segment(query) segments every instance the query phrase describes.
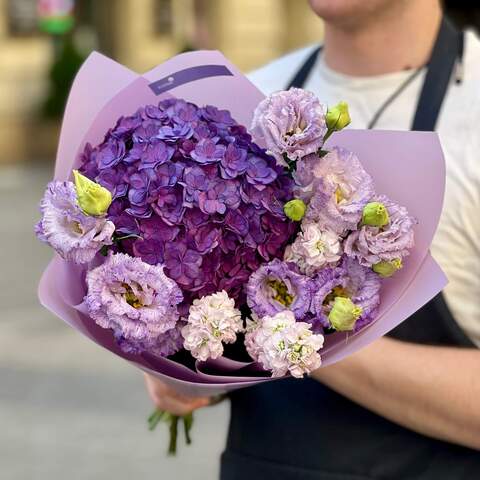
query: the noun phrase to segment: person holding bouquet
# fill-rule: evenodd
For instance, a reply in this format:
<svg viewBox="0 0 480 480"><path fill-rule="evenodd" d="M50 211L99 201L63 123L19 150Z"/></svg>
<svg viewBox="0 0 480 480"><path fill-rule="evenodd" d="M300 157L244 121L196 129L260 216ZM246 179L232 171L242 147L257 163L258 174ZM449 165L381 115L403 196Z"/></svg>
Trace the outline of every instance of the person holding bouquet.
<svg viewBox="0 0 480 480"><path fill-rule="evenodd" d="M354 128L438 130L446 155L447 181L444 209L432 247L433 253L451 282L443 292L390 334L337 364L315 371L305 380L271 382L231 393L232 411L227 447L222 457L221 476L222 480L276 478L280 480L299 479L471 479L480 475L480 305L478 298L480 291L480 164L478 160L480 137L477 126L480 119L480 42L472 32L459 32L443 14L439 0L310 0L312 10L325 21L325 44L296 51L253 73L250 78L266 94L293 86L312 91L330 106L344 99L349 104ZM185 397L153 377L146 376L147 388L155 405L176 415L183 415L210 404L213 399Z"/></svg>

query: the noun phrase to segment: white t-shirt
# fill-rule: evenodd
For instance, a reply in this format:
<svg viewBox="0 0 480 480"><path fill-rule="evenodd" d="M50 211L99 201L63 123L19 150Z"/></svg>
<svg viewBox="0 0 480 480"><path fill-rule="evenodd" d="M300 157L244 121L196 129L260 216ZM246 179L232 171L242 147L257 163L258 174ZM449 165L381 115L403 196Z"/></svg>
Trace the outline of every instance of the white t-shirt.
<svg viewBox="0 0 480 480"><path fill-rule="evenodd" d="M449 283L444 292L447 303L457 322L468 336L480 347L480 41L473 32L467 32L465 40L463 82L459 85L452 83L442 107L438 121L437 128L446 159L447 177L444 207L438 228L431 249L433 255L448 277ZM352 77L334 71L327 66L320 55L303 88L315 93L324 104L333 105L342 99L348 103L352 120L351 128L365 128L378 109L413 71L407 71L371 77ZM249 78L266 94L285 88L293 76L316 46L310 46L287 55L250 74ZM424 70L394 101L383 113L375 128L386 129L409 130L412 122L425 74Z"/></svg>

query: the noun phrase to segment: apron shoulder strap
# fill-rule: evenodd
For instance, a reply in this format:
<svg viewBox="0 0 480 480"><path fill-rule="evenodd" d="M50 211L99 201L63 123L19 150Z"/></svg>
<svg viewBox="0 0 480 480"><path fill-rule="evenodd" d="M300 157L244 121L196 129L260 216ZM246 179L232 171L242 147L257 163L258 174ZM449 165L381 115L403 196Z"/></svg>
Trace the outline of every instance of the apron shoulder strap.
<svg viewBox="0 0 480 480"><path fill-rule="evenodd" d="M428 67L425 79L418 102L411 130L430 131L434 131L443 102L450 83L453 71L457 61L461 61L463 50L464 34L452 25L448 18L444 16L442 22L432 53Z"/></svg>
<svg viewBox="0 0 480 480"><path fill-rule="evenodd" d="M313 67L322 48L322 46L319 46L312 51L287 86L287 90L292 87L301 88L303 87Z"/></svg>

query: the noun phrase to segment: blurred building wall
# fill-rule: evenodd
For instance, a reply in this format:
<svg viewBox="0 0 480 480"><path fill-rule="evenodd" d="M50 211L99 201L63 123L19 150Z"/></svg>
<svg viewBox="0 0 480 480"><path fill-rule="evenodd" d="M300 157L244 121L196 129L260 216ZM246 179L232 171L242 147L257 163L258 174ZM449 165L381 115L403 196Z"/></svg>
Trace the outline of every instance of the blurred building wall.
<svg viewBox="0 0 480 480"><path fill-rule="evenodd" d="M32 118L38 108L40 100L45 93L46 77L51 56L49 39L39 36L11 35L8 14L8 0L0 0L0 163L16 161L26 158L29 154L29 140L28 135L37 122ZM40 135L40 139L44 139L45 135Z"/></svg>
<svg viewBox="0 0 480 480"><path fill-rule="evenodd" d="M161 61L187 48L219 49L244 71L257 67L281 54L298 46L320 41L322 34L322 22L311 11L306 0L105 0L96 4L100 43L105 51L134 70L145 71ZM161 10L171 13L162 18Z"/></svg>
<svg viewBox="0 0 480 480"><path fill-rule="evenodd" d="M77 6L88 13L87 25L82 25L82 33L87 27L95 37L96 48L136 71L143 72L173 55L188 49L218 49L243 70L248 71L296 47L321 40L323 23L310 12L307 0L77 0ZM12 31L12 6L21 13L31 14L28 9L35 9L35 0L0 0L0 163L53 158L57 139L59 122L42 118L38 112L46 94L48 72L53 58L53 39L36 32L20 33Z"/></svg>

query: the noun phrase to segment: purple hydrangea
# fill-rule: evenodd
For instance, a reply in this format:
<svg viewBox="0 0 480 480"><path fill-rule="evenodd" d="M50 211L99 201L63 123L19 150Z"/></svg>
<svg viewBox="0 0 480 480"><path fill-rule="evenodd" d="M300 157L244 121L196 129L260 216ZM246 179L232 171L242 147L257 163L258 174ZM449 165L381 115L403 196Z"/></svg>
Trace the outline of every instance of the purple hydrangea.
<svg viewBox="0 0 480 480"><path fill-rule="evenodd" d="M48 185L40 205L42 217L35 227L35 233L39 239L49 244L62 258L80 264L89 263L104 245L112 245L112 235L115 229L115 225L104 217L97 217L85 215L78 204L75 187L72 182L62 182L54 181Z"/></svg>
<svg viewBox="0 0 480 480"><path fill-rule="evenodd" d="M354 331L358 331L375 319L380 302L381 279L372 270L359 264L356 260L344 256L340 265L333 268L325 268L319 271L313 280L315 285L311 311L313 316L309 320L313 327L314 331L318 331L322 328L332 328L328 316L336 296L348 297L356 306L361 307L361 315L355 323Z"/></svg>
<svg viewBox="0 0 480 480"><path fill-rule="evenodd" d="M376 227L365 225L358 230L351 233L346 239L344 243L345 253L349 256L356 259L360 264L371 267L373 265L382 261L390 261L403 258L409 254L414 245L414 227L417 222L408 212L406 208L395 203L382 194L373 198L372 201L383 203L387 210L389 217L389 223L383 227Z"/></svg>
<svg viewBox="0 0 480 480"><path fill-rule="evenodd" d="M305 156L316 152L322 147L327 128L325 117L325 109L313 93L297 88L292 88L287 91L280 91L272 94L259 103L255 111L251 129L255 140L265 142L268 150L277 160L280 164L284 164L284 154L290 161L295 161Z"/></svg>
<svg viewBox="0 0 480 480"><path fill-rule="evenodd" d="M282 257L286 245L297 227L284 216L283 205L293 197L294 183L272 157L253 142L245 127L236 123L227 111L208 106L202 108L180 99L168 99L139 109L132 115L122 117L99 146L86 146L80 158L82 173L110 190L114 199L106 217L118 225L120 233L139 235L120 242L120 249L150 264L163 263L167 275L178 283L184 295L183 307L194 299L223 289L238 302L244 301L243 286L251 275L263 262Z"/></svg>
<svg viewBox="0 0 480 480"><path fill-rule="evenodd" d="M297 319L301 320L310 308L312 297L312 282L308 277L299 273L294 264L288 264L278 259L274 260L261 266L256 272L251 275L246 288L247 298L248 305L257 316L262 317L267 315L272 316L279 312L286 310L292 311Z"/></svg>
<svg viewBox="0 0 480 480"><path fill-rule="evenodd" d="M86 276L87 292L84 300L90 316L102 328L111 329L120 345L126 352L135 353L145 350L151 351L155 350L173 350L165 346L173 339L171 330L176 327L179 316L177 306L183 299L182 292L174 281L166 276L161 266L148 264L137 258L121 253L110 253L106 261L101 265L89 271Z"/></svg>
<svg viewBox="0 0 480 480"><path fill-rule="evenodd" d="M356 230L361 219L364 206L370 201L374 194L374 186L372 178L367 173L356 156L352 152L335 146L328 154L322 157L312 155L303 159L298 163L295 178L300 187L299 196L310 203L306 215L306 221L316 222L321 228L331 230L341 235L349 230Z"/></svg>

